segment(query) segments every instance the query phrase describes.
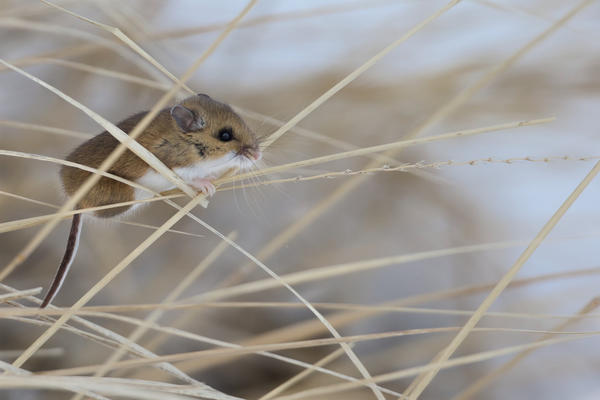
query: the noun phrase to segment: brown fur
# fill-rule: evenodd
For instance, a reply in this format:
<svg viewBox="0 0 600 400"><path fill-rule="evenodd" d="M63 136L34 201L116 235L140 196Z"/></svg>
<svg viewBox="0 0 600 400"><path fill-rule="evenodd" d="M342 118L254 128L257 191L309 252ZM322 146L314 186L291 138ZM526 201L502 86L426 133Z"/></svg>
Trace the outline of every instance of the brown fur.
<svg viewBox="0 0 600 400"><path fill-rule="evenodd" d="M205 95L195 95L179 103L204 120L205 124L202 130L194 132L184 132L178 125L167 108L161 111L137 139L139 143L154 154L169 168L174 168L188 166L200 161L221 157L231 151L241 154L247 151L258 151L258 145L255 136L240 117L226 104L216 101ZM103 176L79 203L80 209L134 200L134 191L132 187ZM67 156L67 160L92 167L97 169L119 143L111 134L105 131L83 143ZM131 151L127 150L112 166L107 172L134 181L138 179L148 172L149 166ZM77 168L64 166L59 173L66 193L70 196L84 183L91 173ZM148 112L141 112L122 121L117 126L128 134ZM97 217L112 217L128 210L128 206L94 212ZM219 131L224 128L231 128L235 139L224 143L218 139Z"/></svg>

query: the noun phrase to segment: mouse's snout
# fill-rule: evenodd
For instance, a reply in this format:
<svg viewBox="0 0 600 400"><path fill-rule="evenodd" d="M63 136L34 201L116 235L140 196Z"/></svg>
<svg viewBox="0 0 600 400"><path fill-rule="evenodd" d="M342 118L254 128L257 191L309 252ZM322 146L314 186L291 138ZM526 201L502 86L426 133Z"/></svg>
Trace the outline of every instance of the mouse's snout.
<svg viewBox="0 0 600 400"><path fill-rule="evenodd" d="M260 160L262 157L262 153L258 147L249 146L245 145L247 146L242 146L238 154L243 156L251 160L256 161Z"/></svg>

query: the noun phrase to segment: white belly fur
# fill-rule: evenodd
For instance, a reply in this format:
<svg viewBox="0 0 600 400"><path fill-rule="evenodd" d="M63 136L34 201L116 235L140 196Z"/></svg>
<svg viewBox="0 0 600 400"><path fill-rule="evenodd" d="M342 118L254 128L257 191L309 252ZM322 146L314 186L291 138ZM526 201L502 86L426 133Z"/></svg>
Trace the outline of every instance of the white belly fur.
<svg viewBox="0 0 600 400"><path fill-rule="evenodd" d="M187 183L192 184L194 180L205 178L214 180L233 167L243 168L245 166L242 157L236 157L235 153L231 152L226 155L218 159L203 161L187 167L174 168L173 171ZM151 168L145 175L136 180L136 182L156 192L160 192L172 189L176 186ZM135 200L150 198L154 195L141 189L135 189Z"/></svg>

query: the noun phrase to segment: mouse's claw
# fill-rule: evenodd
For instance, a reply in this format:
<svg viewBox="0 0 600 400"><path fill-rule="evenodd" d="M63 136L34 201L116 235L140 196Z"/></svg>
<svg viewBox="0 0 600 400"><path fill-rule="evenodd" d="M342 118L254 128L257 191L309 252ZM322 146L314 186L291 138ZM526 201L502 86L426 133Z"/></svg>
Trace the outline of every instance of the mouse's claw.
<svg viewBox="0 0 600 400"><path fill-rule="evenodd" d="M216 193L216 188L213 184L209 179L201 178L197 178L199 179L194 179L192 182L192 186L197 190L203 193L208 196L212 196Z"/></svg>

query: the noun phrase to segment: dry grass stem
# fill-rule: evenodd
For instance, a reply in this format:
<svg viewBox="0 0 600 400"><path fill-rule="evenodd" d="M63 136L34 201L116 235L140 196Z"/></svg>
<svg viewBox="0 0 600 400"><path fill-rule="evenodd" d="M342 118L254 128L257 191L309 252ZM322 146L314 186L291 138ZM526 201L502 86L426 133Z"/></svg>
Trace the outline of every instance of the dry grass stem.
<svg viewBox="0 0 600 400"><path fill-rule="evenodd" d="M403 140L387 144L372 146L310 159L269 168L265 168L255 172L237 175L233 177L217 181L222 184L231 182L254 176L260 176L280 172L294 168L310 166L357 156L381 152L396 151L403 148L416 145L481 134L547 123L554 121L554 117L540 119L523 121L519 121L507 123L472 129L467 129L434 136L416 139Z"/></svg>
<svg viewBox="0 0 600 400"><path fill-rule="evenodd" d="M84 21L99 27L112 34L124 43L143 58L154 67L175 82L181 85L181 87L191 93L195 92L184 84L186 82L178 82L178 79L135 42L132 40L119 29L115 27L107 25L75 13L51 2L46 0L39 0L46 4ZM164 176L169 176L168 174L164 174Z"/></svg>
<svg viewBox="0 0 600 400"><path fill-rule="evenodd" d="M76 311L82 307L96 294L124 269L140 254L159 238L165 231L173 225L188 212L198 205L203 198L202 196L197 196L178 212L176 213L156 231L151 235L141 244L108 273L92 288L83 296L47 330L25 351L21 355L12 365L19 367L26 361L48 340L53 336L56 332Z"/></svg>
<svg viewBox="0 0 600 400"><path fill-rule="evenodd" d="M540 231L521 255L481 304L474 314L450 343L431 364L435 367L449 359L479 321L482 316L507 286L516 274L535 251L583 191L600 171L600 162L597 162L587 175ZM574 16L585 7L591 4L592 0L585 0L572 9L553 25L520 50L521 54L543 40ZM417 378L418 383L410 394L410 399L417 399L437 374L440 368L433 368Z"/></svg>
<svg viewBox="0 0 600 400"><path fill-rule="evenodd" d="M78 316L73 316L71 320L88 329L99 334L96 334L79 329L65 323L61 326L60 330L66 330L102 345L114 348L121 344L126 346L131 355L135 355L145 357L156 357L156 354L153 353L133 342L129 341L124 337L104 327L84 319ZM184 382L198 384L198 382L168 363L159 363L154 367L164 371L178 379ZM42 316L41 320L12 317L16 320L30 324L34 324L42 326L51 326L55 321L54 319ZM41 304L41 300L30 296L28 299L38 305ZM0 285L5 289L15 293L15 290L2 284ZM49 309L54 309L54 306L49 305Z"/></svg>
<svg viewBox="0 0 600 400"><path fill-rule="evenodd" d="M42 289L41 287L37 287L39 288L35 288L27 290L16 291L12 293L1 295L0 296L0 304L6 302L17 300L23 297L36 295L40 293Z"/></svg>
<svg viewBox="0 0 600 400"><path fill-rule="evenodd" d="M594 161L600 159L600 156L552 156L534 157L530 156L522 157L513 157L505 159L494 159L490 157L464 161L457 161L453 160L430 162L431 163L421 162L411 164L407 163L396 166L385 165L368 169L356 170L347 169L343 171L330 171L314 175L306 176L295 176L290 178L286 178L267 180L263 180L259 182L222 187L219 191L228 191L276 184L305 182L323 179L332 179L340 177L347 177L384 172L410 172L414 170L430 169L440 169L445 167L466 166L473 166L485 164L510 164L522 162L545 163L560 161ZM177 189L168 194L181 193Z"/></svg>
<svg viewBox="0 0 600 400"><path fill-rule="evenodd" d="M343 348L342 350L341 348L336 350L319 360L312 366L302 371L296 375L289 379L259 398L259 400L268 400L282 393L301 381L309 376L318 368L326 365L334 361L344 354ZM351 343L350 346L354 346Z"/></svg>
<svg viewBox="0 0 600 400"><path fill-rule="evenodd" d="M138 311L157 310L165 311L170 310L180 310L220 308L266 308L295 309L304 308L303 304L284 302L218 302L184 303L139 304L108 306L90 306L81 308L76 314L81 316L98 315L103 315L134 312ZM398 313L467 316L471 316L474 312L469 310L445 309L414 307L406 307L390 305L371 305L340 303L328 303L312 302L314 307L324 310L337 310L370 311L380 313ZM575 318L570 314L558 314L511 312L485 312L484 317L523 319L533 320L556 319L562 320ZM26 307L24 308L0 309L0 318L6 318L20 316L61 315L69 309L65 308L43 309ZM600 318L600 313L588 313L578 315L576 319ZM595 273L600 273L600 269L596 269ZM40 287L37 291L42 291Z"/></svg>
<svg viewBox="0 0 600 400"><path fill-rule="evenodd" d="M410 30L398 39L390 44L352 72L320 96L291 119L283 126L271 134L261 145L265 149L277 140L290 129L334 95L349 84L374 65L391 51L404 42L461 1L462 0L452 0L446 5L415 26Z"/></svg>
<svg viewBox="0 0 600 400"><path fill-rule="evenodd" d="M228 243L222 240L213 251L206 256L202 262L198 264L196 268L181 281L165 298L163 303L169 303L174 301L193 283L228 247ZM164 313L164 309L157 309L146 317L143 325L141 325L129 335L128 340L136 343L147 331L152 324L159 320ZM111 369L112 365L122 358L126 351L125 347L122 346L117 349L94 374L94 376L101 376ZM237 233L233 232L228 235L229 240L235 240Z"/></svg>
<svg viewBox="0 0 600 400"><path fill-rule="evenodd" d="M52 127L49 127L44 125L25 123L17 121L0 120L0 125L15 128L26 130L31 130L72 137L83 139L88 139L92 137L92 135L86 133L70 130Z"/></svg>
<svg viewBox="0 0 600 400"><path fill-rule="evenodd" d="M584 335L582 336L550 339L542 341L521 345L506 347L496 350L477 353L467 356L457 357L439 364L440 369L445 369L463 365L466 365L508 355L530 349L534 349L572 341L581 339L595 337L592 335ZM294 400L308 397L317 396L321 397L324 395L336 393L353 389L357 387L358 383L344 383L334 385L324 386L295 393L291 395L275 397L275 400ZM437 364L426 364L428 365L410 368L377 376L373 378L373 382L379 383L414 376L420 373L432 370Z"/></svg>
<svg viewBox="0 0 600 400"><path fill-rule="evenodd" d="M265 351L270 352L311 347L327 346L342 343L356 343L365 341L426 334L456 332L461 327L450 326L446 327L429 328L349 336L337 338L313 339L311 340L229 348L220 348L165 355L151 359L138 359L116 362L111 369L128 369L153 364L160 361L174 363L200 357L205 357L252 354ZM560 331L556 332L552 331L505 328L476 328L474 332L509 332L529 334L547 334L564 335L568 337L547 340L516 346L510 346L489 352L482 352L466 357L456 358L449 362L442 363L443 368L458 365L463 365L509 354L522 350L541 347L552 344L585 338L592 338L600 335L600 331L570 332ZM375 378L370 382L364 379L357 379L354 383L344 384L351 387L362 386L366 383L378 383L409 376L416 375L415 370L422 371L432 370L436 365L428 364L423 366L400 371ZM79 375L93 373L100 365L87 366L53 370L39 372L40 375L56 376Z"/></svg>
<svg viewBox="0 0 600 400"><path fill-rule="evenodd" d="M522 351L493 371L476 380L454 397L453 400L465 400L469 399L489 385L495 380L518 364L523 359L535 351L535 348ZM555 326L552 330L560 332L564 330L567 326L574 324L588 315L592 311L596 309L600 306L600 298L596 297L591 300L579 311L567 320ZM538 342L550 339L552 335L546 334L536 341Z"/></svg>

